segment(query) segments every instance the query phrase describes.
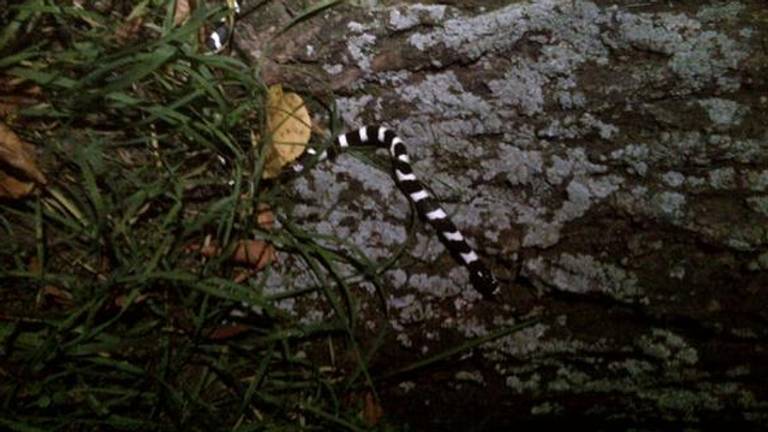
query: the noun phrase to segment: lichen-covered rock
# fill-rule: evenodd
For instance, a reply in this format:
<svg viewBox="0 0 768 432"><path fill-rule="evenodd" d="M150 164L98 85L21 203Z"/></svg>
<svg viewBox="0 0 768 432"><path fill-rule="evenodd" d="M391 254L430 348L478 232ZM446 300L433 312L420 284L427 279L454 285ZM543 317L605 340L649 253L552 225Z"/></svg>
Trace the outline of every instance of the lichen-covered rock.
<svg viewBox="0 0 768 432"><path fill-rule="evenodd" d="M324 235L325 246L342 249L352 245L378 263L402 252L402 256L381 275L393 340L383 360L372 364L386 368L444 348L444 341L481 336L536 316L545 321L469 352L446 384L427 373L397 383L384 394L403 394L413 404L384 403L426 429L475 427L480 417L495 427L552 416L580 416L649 428L683 424L697 429L712 419L768 427L767 345L768 267L768 56L765 51L768 17L761 1L639 3L625 6L586 1L538 0L526 2L469 3L464 9L431 3L334 10L305 31L314 36L311 60L294 44L276 50L273 60L307 68L337 89L336 105L347 128L379 122L397 130L408 145L417 174L444 200L452 217L502 277L502 295L491 305L467 287L467 273L453 262L428 226L410 223L410 206L391 180L385 159L343 155L291 184L298 201L291 216L301 227ZM271 276L266 289L276 291L319 283L294 257L285 257L281 271ZM383 312L374 288L361 283L360 308L372 329ZM337 269L359 283L354 266L339 264ZM295 312L324 307L311 301L307 305L290 304Z"/></svg>

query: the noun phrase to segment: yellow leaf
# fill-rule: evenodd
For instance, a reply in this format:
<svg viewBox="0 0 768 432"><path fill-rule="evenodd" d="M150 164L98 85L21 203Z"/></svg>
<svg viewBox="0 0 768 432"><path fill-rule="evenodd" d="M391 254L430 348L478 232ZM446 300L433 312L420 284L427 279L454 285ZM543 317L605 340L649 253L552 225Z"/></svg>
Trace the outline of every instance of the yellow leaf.
<svg viewBox="0 0 768 432"><path fill-rule="evenodd" d="M46 184L46 178L37 166L33 149L31 145L23 141L8 127L4 123L0 123L0 197L20 198L30 193L34 187L34 182Z"/></svg>
<svg viewBox="0 0 768 432"><path fill-rule="evenodd" d="M271 137L271 145L268 151L263 178L275 178L283 167L297 158L303 153L310 138L311 132L311 122L309 112L301 97L294 93L284 92L280 84L269 87L267 106L267 127Z"/></svg>

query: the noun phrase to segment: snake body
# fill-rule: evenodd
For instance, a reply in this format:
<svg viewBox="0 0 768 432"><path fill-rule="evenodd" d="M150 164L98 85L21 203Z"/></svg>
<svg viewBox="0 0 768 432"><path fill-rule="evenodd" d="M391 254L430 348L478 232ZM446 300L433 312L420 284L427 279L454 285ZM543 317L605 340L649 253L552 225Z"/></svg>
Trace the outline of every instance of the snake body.
<svg viewBox="0 0 768 432"><path fill-rule="evenodd" d="M467 242L464 236L441 207L414 174L404 142L391 130L381 126L365 126L356 130L337 136L329 149L318 152L312 148L308 150L308 155L322 161L352 146L361 146L370 145L387 149L392 161L393 175L396 184L415 206L418 212L437 232L440 239L454 258L468 270L471 284L480 293L485 296L496 295L499 290L498 284L493 274L484 264L475 251ZM306 165L300 161L291 166L296 173L304 171Z"/></svg>

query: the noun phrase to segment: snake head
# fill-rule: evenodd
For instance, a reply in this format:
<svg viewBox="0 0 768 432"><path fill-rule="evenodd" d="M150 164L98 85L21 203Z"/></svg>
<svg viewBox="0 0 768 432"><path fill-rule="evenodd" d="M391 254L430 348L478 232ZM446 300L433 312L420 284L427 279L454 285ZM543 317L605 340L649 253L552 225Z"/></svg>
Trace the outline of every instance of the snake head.
<svg viewBox="0 0 768 432"><path fill-rule="evenodd" d="M474 288L484 296L489 297L498 294L499 290L498 282L493 274L488 269L482 268L480 269L476 269L470 272L470 280Z"/></svg>

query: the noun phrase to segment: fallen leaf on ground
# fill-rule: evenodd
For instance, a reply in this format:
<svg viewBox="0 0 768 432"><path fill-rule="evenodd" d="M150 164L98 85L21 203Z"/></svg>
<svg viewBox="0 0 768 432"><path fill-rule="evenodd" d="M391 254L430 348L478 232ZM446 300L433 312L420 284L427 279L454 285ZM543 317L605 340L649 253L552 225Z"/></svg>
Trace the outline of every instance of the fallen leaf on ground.
<svg viewBox="0 0 768 432"><path fill-rule="evenodd" d="M228 324L219 327L213 330L208 336L210 340L220 340L232 338L249 330L252 327L242 324Z"/></svg>
<svg viewBox="0 0 768 432"><path fill-rule="evenodd" d="M267 128L271 138L271 144L269 148L263 173L264 178L275 178L283 167L300 156L305 149L311 135L311 122L308 109L300 96L290 92L284 92L281 85L277 84L269 88L267 104Z"/></svg>
<svg viewBox="0 0 768 432"><path fill-rule="evenodd" d="M13 177L9 176L0 169L0 198L20 199L30 194L34 190L35 184L31 182L23 182L18 180Z"/></svg>
<svg viewBox="0 0 768 432"><path fill-rule="evenodd" d="M24 197L34 189L35 183L46 184L46 178L36 164L34 150L32 145L23 141L8 127L4 123L0 123L0 197L8 197L16 199Z"/></svg>
<svg viewBox="0 0 768 432"><path fill-rule="evenodd" d="M260 240L242 240L238 242L229 258L229 260L237 264L244 265L259 270L265 267L275 259L276 255L274 247L266 241ZM222 254L222 249L213 242L201 245L191 245L188 250L199 251L204 257L214 257Z"/></svg>
<svg viewBox="0 0 768 432"><path fill-rule="evenodd" d="M274 215L271 210L268 204L264 203L259 203L257 206L257 224L262 228L266 230L272 230L274 223Z"/></svg>
<svg viewBox="0 0 768 432"><path fill-rule="evenodd" d="M383 409L374 396L371 392L367 392L364 397L363 418L364 422L369 426L374 426L378 424L382 417L384 413Z"/></svg>
<svg viewBox="0 0 768 432"><path fill-rule="evenodd" d="M253 239L255 240L240 240L235 247L229 258L234 263L246 266L253 270L260 270L273 261L276 257L276 253L274 247L269 243L263 240ZM258 226L266 230L271 230L274 223L274 216L268 204L264 203L258 203L256 210L256 219ZM209 258L220 255L222 251L220 247L208 237L202 244L196 243L188 246L188 250L200 252L204 256Z"/></svg>
<svg viewBox="0 0 768 432"><path fill-rule="evenodd" d="M194 6L192 0L176 0L175 4L174 17L174 24L177 26L181 25L190 15L192 10Z"/></svg>

